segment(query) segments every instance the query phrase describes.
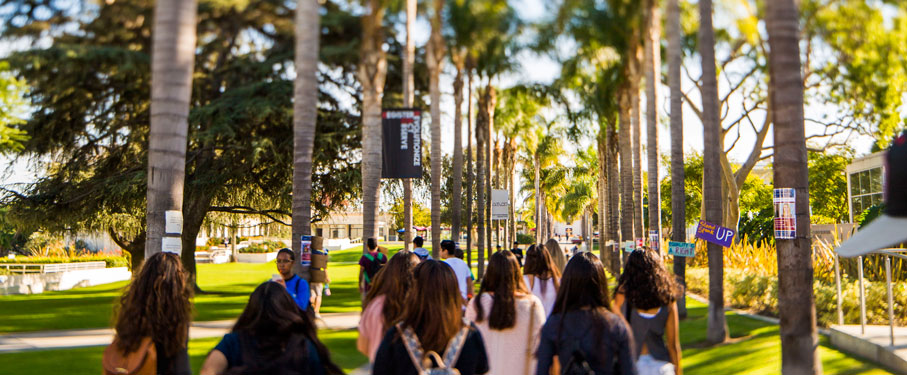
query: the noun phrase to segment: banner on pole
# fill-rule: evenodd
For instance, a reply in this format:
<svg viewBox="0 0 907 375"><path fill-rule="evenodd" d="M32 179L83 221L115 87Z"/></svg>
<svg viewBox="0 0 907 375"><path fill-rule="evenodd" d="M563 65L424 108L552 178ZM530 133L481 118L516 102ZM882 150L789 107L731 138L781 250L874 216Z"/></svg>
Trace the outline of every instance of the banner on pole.
<svg viewBox="0 0 907 375"><path fill-rule="evenodd" d="M668 254L670 255L684 257L695 257L695 244L682 242L669 241L669 247Z"/></svg>
<svg viewBox="0 0 907 375"><path fill-rule="evenodd" d="M635 250L635 245L634 241L625 241L621 243L622 250L627 253L631 252Z"/></svg>
<svg viewBox="0 0 907 375"><path fill-rule="evenodd" d="M492 190L492 197L491 220L508 220L508 210L509 206L508 197L508 190Z"/></svg>
<svg viewBox="0 0 907 375"><path fill-rule="evenodd" d="M650 230L649 233L649 240L650 248L654 249L660 253L660 243L659 232L656 230Z"/></svg>
<svg viewBox="0 0 907 375"><path fill-rule="evenodd" d="M312 240L312 236L304 235L301 238L301 244L300 265L303 267L309 267L311 264L312 253L311 248Z"/></svg>
<svg viewBox="0 0 907 375"><path fill-rule="evenodd" d="M720 245L724 247L729 247L732 245L732 241L737 231L728 228L722 227L716 224L709 223L704 220L700 220L696 233L696 238L702 239L712 243Z"/></svg>
<svg viewBox="0 0 907 375"><path fill-rule="evenodd" d="M385 109L382 113L383 154L382 171L382 178L420 178L422 174L421 131L421 110L417 108L401 108L399 109Z"/></svg>
<svg viewBox="0 0 907 375"><path fill-rule="evenodd" d="M796 238L796 213L795 209L796 199L796 190L791 188L779 188L774 190L773 200L774 208L774 235L776 239L792 239Z"/></svg>

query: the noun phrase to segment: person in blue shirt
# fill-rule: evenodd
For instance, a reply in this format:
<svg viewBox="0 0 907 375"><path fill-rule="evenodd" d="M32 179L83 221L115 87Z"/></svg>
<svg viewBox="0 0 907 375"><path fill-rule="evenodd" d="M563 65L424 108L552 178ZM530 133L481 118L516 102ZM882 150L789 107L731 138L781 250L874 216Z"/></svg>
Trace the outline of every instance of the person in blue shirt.
<svg viewBox="0 0 907 375"><path fill-rule="evenodd" d="M293 264L295 261L295 254L290 248L284 248L278 251L276 262L278 271L282 279L275 281L285 286L291 296L301 310L308 312L308 308L311 302L311 291L308 282L292 272Z"/></svg>

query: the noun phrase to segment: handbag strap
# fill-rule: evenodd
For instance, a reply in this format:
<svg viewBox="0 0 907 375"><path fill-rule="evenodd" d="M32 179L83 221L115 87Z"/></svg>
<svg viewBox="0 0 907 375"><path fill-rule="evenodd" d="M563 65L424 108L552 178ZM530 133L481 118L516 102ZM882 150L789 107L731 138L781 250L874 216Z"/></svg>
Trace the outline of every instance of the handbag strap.
<svg viewBox="0 0 907 375"><path fill-rule="evenodd" d="M530 294L530 309L529 326L527 338L527 350L525 362L525 373L528 375L532 375L532 369L530 368L531 362L532 357L534 356L533 349L535 345L535 340L533 340L533 336L535 321L536 311L536 300L531 297L532 295Z"/></svg>
<svg viewBox="0 0 907 375"><path fill-rule="evenodd" d="M464 325L453 339L449 342L445 352L443 365L449 368L454 368L461 353L469 332L470 327L469 323L464 320Z"/></svg>
<svg viewBox="0 0 907 375"><path fill-rule="evenodd" d="M424 374L426 372L421 360L423 357L423 351L420 342L410 327L403 328L401 324L397 322L396 326L408 354L418 374Z"/></svg>

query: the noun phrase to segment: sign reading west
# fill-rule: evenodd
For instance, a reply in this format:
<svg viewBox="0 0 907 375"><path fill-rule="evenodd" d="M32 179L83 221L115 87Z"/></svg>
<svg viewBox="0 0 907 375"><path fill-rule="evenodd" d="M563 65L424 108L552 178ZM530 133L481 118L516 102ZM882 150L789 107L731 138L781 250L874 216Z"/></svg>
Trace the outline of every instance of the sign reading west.
<svg viewBox="0 0 907 375"><path fill-rule="evenodd" d="M421 134L421 110L417 108L402 108L398 109L384 109L382 114L383 148L382 178L420 178L422 173Z"/></svg>

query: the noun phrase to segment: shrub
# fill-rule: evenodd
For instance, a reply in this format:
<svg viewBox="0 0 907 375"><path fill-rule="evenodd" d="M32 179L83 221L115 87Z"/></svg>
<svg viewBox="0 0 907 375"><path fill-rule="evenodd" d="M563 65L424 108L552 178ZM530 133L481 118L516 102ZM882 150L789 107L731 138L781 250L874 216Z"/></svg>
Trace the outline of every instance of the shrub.
<svg viewBox="0 0 907 375"><path fill-rule="evenodd" d="M217 246L225 244L224 243L224 239L219 237L210 237L206 242L206 246L209 247Z"/></svg>
<svg viewBox="0 0 907 375"><path fill-rule="evenodd" d="M237 250L240 253L265 253L274 252L278 250L279 248L272 249L264 246L261 244L252 244Z"/></svg>
<svg viewBox="0 0 907 375"><path fill-rule="evenodd" d="M207 246L196 246L195 252L206 252L210 249L209 246L205 245Z"/></svg>
<svg viewBox="0 0 907 375"><path fill-rule="evenodd" d="M0 264L14 264L18 263L41 264L72 263L85 262L104 261L107 268L122 267L129 267L129 260L124 256L101 254L89 254L72 257L54 256L41 256L17 257L13 259L5 258L0 258Z"/></svg>
<svg viewBox="0 0 907 375"><path fill-rule="evenodd" d="M534 237L528 234L522 233L517 233L517 235L516 239L519 244L531 244L535 241Z"/></svg>

